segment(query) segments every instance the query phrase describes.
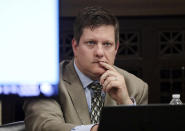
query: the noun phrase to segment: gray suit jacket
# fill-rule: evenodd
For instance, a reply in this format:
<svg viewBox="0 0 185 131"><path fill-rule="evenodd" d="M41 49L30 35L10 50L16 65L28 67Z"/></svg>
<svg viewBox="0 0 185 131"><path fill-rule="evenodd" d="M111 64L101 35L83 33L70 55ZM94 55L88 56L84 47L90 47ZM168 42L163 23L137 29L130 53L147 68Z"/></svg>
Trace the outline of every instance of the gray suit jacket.
<svg viewBox="0 0 185 131"><path fill-rule="evenodd" d="M90 118L88 110L88 107L83 87L79 78L75 70L73 65L73 61L63 61L60 66L60 73L59 94L58 99L54 100L55 99L42 99L32 100L26 101L23 108L25 112L25 122L27 131L69 131L73 128L78 125L82 125L90 124ZM124 75L129 94L129 96L135 98L137 104L147 104L148 96L148 88L147 84L140 79L133 75L119 68L115 67L120 73ZM116 102L108 95L106 95L105 102L104 106L111 105L116 105Z"/></svg>

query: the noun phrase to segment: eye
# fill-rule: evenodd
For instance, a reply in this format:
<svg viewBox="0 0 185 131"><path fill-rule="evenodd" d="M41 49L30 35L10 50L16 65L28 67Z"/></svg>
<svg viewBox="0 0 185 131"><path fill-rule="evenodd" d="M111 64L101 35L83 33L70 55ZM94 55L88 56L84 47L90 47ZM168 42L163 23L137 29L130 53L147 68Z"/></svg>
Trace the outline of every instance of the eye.
<svg viewBox="0 0 185 131"><path fill-rule="evenodd" d="M107 42L103 43L104 46L109 46L107 47L112 46L112 43L108 42Z"/></svg>
<svg viewBox="0 0 185 131"><path fill-rule="evenodd" d="M94 41L87 41L88 46L89 45L93 45L97 43Z"/></svg>

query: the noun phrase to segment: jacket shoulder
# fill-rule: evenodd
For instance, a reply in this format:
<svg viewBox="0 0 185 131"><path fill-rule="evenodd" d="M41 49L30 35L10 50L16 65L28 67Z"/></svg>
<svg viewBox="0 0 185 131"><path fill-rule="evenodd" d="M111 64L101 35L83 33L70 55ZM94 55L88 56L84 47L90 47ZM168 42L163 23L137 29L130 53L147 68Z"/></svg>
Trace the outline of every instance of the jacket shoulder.
<svg viewBox="0 0 185 131"><path fill-rule="evenodd" d="M132 81L136 81L141 83L145 83L143 80L131 73L125 70L118 67L115 67L115 68L118 72L124 76L126 81L131 80Z"/></svg>

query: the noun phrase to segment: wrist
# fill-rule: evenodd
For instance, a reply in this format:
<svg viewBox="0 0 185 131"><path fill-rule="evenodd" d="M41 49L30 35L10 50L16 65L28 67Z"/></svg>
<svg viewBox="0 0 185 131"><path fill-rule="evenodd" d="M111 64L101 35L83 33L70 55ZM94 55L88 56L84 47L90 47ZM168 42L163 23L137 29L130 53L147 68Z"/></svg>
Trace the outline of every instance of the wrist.
<svg viewBox="0 0 185 131"><path fill-rule="evenodd" d="M124 105L122 104L127 105L132 105L133 103L133 102L130 98L129 96L127 99L124 99L117 102L118 105Z"/></svg>

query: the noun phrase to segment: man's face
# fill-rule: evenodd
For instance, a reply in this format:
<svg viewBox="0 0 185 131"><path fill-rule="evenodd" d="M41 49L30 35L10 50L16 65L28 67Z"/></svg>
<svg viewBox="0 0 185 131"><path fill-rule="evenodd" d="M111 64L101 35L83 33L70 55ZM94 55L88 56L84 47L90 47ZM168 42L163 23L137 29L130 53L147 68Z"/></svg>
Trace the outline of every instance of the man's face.
<svg viewBox="0 0 185 131"><path fill-rule="evenodd" d="M100 26L93 29L89 28L90 27L84 28L84 29L80 39L79 44L77 44L77 41L73 39L72 44L74 54L75 58L74 59L76 64L80 71L89 77L94 80L98 80L101 75L107 70L98 63L102 61L110 65L113 65L114 63L115 58L119 45L119 43L118 42L116 47L115 38L115 34L114 27L110 25L102 25L104 26Z"/></svg>

